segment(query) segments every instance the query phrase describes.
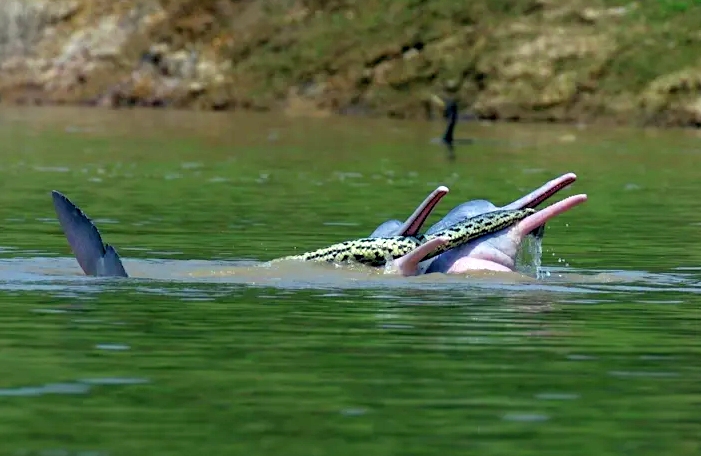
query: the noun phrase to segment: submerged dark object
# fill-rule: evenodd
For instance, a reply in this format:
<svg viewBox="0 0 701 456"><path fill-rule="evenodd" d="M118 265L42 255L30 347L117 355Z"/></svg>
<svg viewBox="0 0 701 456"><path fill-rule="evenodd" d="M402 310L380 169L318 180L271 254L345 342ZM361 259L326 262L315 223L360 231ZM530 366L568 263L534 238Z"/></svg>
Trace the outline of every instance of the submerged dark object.
<svg viewBox="0 0 701 456"><path fill-rule="evenodd" d="M98 229L80 208L75 205L65 196L54 189L52 196L56 213L63 231L74 254L82 270L88 276L111 277L128 277L117 251L111 246L103 242Z"/></svg>
<svg viewBox="0 0 701 456"><path fill-rule="evenodd" d="M446 121L446 128L440 140L447 149L449 158L452 162L455 158L455 153L454 146L457 144L471 144L475 141L470 138L462 138L456 139L454 136L454 132L459 116L459 110L457 102L453 98L446 101L435 95L430 98L436 103L436 104L444 108L443 116Z"/></svg>

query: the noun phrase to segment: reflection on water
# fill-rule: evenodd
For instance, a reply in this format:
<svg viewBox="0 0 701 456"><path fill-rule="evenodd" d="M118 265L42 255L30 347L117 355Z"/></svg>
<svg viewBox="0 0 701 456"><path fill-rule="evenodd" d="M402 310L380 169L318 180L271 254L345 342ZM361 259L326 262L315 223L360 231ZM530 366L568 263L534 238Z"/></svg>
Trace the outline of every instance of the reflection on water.
<svg viewBox="0 0 701 456"><path fill-rule="evenodd" d="M459 149L456 163L446 162L443 150L429 143L443 125L358 119L292 120L260 115L223 115L144 111L56 110L3 110L0 214L4 232L0 244L1 448L12 454L442 454L655 454L693 455L701 453L701 426L698 422L701 280L699 177L701 150L693 133L465 124L461 135L479 138L472 147ZM485 198L502 205L567 170L577 172L578 182L560 196L587 192L590 201L548 225L543 244L525 250L523 274L472 273L466 276L432 275L402 278L367 269L264 262L270 259L368 234L383 220L406 217L436 184L451 187L429 224L466 199ZM59 229L49 195L50 189L62 190L94 218L107 242L117 246L131 279L84 278Z"/></svg>
<svg viewBox="0 0 701 456"><path fill-rule="evenodd" d="M151 259L145 260L122 258L125 266L131 275L129 279L85 277L73 257L25 257L0 259L0 290L51 291L58 295L78 297L78 293L105 292L110 290L131 289L162 294L169 294L182 299L193 299L197 289L206 290L216 297L220 288L204 287L205 284L230 284L288 289L358 289L379 288L388 291L415 290L430 291L437 296L464 295L465 292L493 294L507 291L577 293L599 293L664 292L701 293L701 274L690 272L653 273L637 271L605 270L593 271L553 267L541 269L539 280L518 272L510 273L486 271L476 271L463 275L430 274L416 277L402 277L384 274L381 268L357 267L295 262L270 264L247 261L216 261ZM587 298L562 301L572 303L598 303L597 299ZM679 303L683 301L653 300L649 303ZM194 288L170 287L176 284L190 284Z"/></svg>
<svg viewBox="0 0 701 456"><path fill-rule="evenodd" d="M97 378L93 379L83 379L73 383L62 383L50 384L34 387L23 387L0 389L0 396L37 396L47 394L87 394L91 389L91 385L124 385L148 383L146 379L126 378Z"/></svg>

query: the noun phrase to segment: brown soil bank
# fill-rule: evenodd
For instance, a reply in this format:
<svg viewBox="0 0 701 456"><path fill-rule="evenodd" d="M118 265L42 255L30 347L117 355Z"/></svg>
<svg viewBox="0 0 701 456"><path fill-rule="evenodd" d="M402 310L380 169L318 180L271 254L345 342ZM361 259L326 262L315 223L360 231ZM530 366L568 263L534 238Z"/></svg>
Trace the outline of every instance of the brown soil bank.
<svg viewBox="0 0 701 456"><path fill-rule="evenodd" d="M206 109L284 109L291 113L318 115L353 112L411 118L424 114L429 93L450 94L463 107L484 118L514 120L587 121L686 126L701 126L701 4L696 0L662 0L631 2L606 0L47 0L1 0L0 13L0 98L7 103L77 103L116 106L167 106Z"/></svg>

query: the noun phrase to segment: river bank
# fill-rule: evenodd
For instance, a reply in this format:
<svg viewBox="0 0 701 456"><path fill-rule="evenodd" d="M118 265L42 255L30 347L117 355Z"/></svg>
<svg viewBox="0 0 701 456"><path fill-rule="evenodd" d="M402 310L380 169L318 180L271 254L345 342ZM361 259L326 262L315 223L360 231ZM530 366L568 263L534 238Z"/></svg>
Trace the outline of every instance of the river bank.
<svg viewBox="0 0 701 456"><path fill-rule="evenodd" d="M696 51L701 48L701 7L694 1L672 0L641 2L557 0L477 1L461 3L444 0L423 1L285 0L262 1L206 0L9 0L0 5L0 102L8 104L72 104L114 107L145 106L211 110L247 109L281 110L290 115L315 116L350 114L414 118L428 115L431 93L454 98L464 110L484 119L516 121L578 122L668 126L701 126L701 62Z"/></svg>

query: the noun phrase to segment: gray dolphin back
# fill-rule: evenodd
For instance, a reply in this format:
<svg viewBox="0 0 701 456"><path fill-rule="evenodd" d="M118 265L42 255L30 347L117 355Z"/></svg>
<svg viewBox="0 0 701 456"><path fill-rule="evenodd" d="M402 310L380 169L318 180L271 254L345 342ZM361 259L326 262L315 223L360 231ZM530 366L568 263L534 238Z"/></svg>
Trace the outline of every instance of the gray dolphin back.
<svg viewBox="0 0 701 456"><path fill-rule="evenodd" d="M389 220L385 222L380 225L373 231L369 237L373 238L382 237L389 237L397 235L397 230L402 226L402 222L398 220L394 219L395 220Z"/></svg>
<svg viewBox="0 0 701 456"><path fill-rule="evenodd" d="M74 254L82 270L87 276L114 277L128 277L117 251L110 245L104 244L98 229L80 208L79 208L60 192L53 190L52 197L56 213L63 231Z"/></svg>
<svg viewBox="0 0 701 456"><path fill-rule="evenodd" d="M486 200L471 200L455 207L445 216L442 219L427 230L426 234L431 234L445 229L460 222L465 219L477 216L486 213L495 211L500 209L490 202Z"/></svg>

